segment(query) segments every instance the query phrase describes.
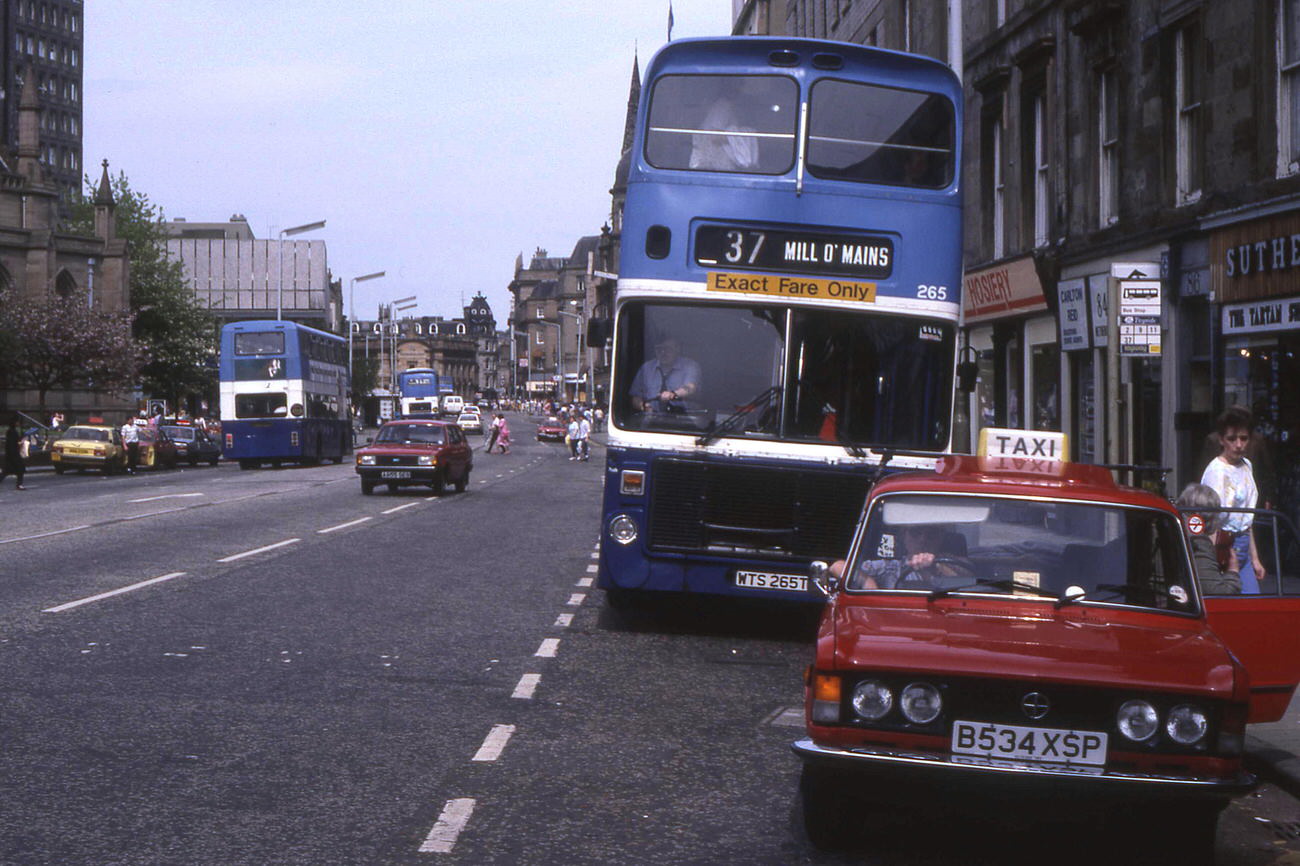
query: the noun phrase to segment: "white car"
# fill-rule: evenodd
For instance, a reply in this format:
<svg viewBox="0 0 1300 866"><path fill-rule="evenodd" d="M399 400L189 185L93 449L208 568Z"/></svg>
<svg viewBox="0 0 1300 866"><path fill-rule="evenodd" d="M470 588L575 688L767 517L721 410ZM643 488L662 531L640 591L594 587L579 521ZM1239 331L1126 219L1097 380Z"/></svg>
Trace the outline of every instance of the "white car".
<svg viewBox="0 0 1300 866"><path fill-rule="evenodd" d="M441 412L445 415L458 415L464 410L464 401L462 396L450 394L442 397L440 404Z"/></svg>
<svg viewBox="0 0 1300 866"><path fill-rule="evenodd" d="M480 415L475 413L466 412L459 415L457 421L458 426L467 434L472 433L483 434L483 427Z"/></svg>
<svg viewBox="0 0 1300 866"><path fill-rule="evenodd" d="M478 415L482 414L480 407L474 404L465 404L461 411L464 413L470 413Z"/></svg>

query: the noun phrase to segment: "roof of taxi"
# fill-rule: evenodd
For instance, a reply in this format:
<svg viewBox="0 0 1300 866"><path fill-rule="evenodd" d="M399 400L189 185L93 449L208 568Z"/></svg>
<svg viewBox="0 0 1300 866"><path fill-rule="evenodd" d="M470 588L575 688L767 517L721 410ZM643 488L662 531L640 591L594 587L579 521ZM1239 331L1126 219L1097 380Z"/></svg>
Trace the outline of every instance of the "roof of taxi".
<svg viewBox="0 0 1300 866"><path fill-rule="evenodd" d="M999 457L980 457L968 455L948 455L939 459L934 472L908 472L887 476L874 487L873 495L901 491L982 493L1018 496L1061 497L1170 508L1168 501L1145 490L1118 485L1107 468L1093 464Z"/></svg>

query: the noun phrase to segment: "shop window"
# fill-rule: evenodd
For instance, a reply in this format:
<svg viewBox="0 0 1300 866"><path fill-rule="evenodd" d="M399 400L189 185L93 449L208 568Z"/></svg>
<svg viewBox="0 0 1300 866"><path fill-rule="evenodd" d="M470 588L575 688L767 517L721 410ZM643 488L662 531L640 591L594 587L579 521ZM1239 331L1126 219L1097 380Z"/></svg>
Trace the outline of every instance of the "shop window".
<svg viewBox="0 0 1300 866"><path fill-rule="evenodd" d="M1031 372L1033 389L1031 425L1034 430L1061 431L1058 378L1060 362L1059 347L1055 344L1041 344L1033 347L1031 354Z"/></svg>

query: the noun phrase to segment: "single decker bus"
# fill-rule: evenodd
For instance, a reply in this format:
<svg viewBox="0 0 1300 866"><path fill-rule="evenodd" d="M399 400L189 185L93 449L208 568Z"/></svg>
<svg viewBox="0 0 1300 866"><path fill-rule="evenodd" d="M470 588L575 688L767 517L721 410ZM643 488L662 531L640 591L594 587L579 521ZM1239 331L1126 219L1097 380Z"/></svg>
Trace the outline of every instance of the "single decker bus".
<svg viewBox="0 0 1300 866"><path fill-rule="evenodd" d="M962 254L962 195L959 178L962 89L952 70L933 59L852 44L791 38L738 37L671 41L647 65L628 172L615 310L611 405L598 578L612 607L636 605L653 593L696 593L822 602L807 576L811 560L844 558L870 482L882 469L927 468L950 447Z"/></svg>
<svg viewBox="0 0 1300 866"><path fill-rule="evenodd" d="M440 381L437 372L431 368L422 367L407 369L398 373L399 408L400 418L435 418L439 416Z"/></svg>
<svg viewBox="0 0 1300 866"><path fill-rule="evenodd" d="M224 458L237 461L242 469L254 469L267 462L276 467L284 462L315 463L328 459L338 462L353 451L349 419L347 349L345 338L288 321L258 320L229 323L222 328L219 369Z"/></svg>

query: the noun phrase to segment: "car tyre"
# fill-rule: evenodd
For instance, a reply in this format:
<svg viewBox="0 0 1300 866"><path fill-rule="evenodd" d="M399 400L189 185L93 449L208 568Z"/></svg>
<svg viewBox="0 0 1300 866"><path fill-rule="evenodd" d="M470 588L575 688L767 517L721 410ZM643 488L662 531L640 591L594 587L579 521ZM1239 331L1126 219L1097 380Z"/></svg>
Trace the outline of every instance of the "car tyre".
<svg viewBox="0 0 1300 866"><path fill-rule="evenodd" d="M188 460L190 467L196 467L199 462L197 456L191 456Z"/></svg>
<svg viewBox="0 0 1300 866"><path fill-rule="evenodd" d="M65 473L66 467L59 465L55 465L53 468L56 475L61 475Z"/></svg>
<svg viewBox="0 0 1300 866"><path fill-rule="evenodd" d="M365 479L361 479L361 491L363 495L373 495L375 486L375 482Z"/></svg>
<svg viewBox="0 0 1300 866"><path fill-rule="evenodd" d="M462 477L454 483L454 488L457 493L464 493L468 486L470 478L470 470L466 469Z"/></svg>
<svg viewBox="0 0 1300 866"><path fill-rule="evenodd" d="M209 465L213 467L217 467L219 462L219 458L213 458L209 461Z"/></svg>
<svg viewBox="0 0 1300 866"><path fill-rule="evenodd" d="M824 768L809 764L803 764L799 787L804 828L809 841L818 849L824 851L843 851L859 841L858 824L860 817L847 788L840 777Z"/></svg>
<svg viewBox="0 0 1300 866"><path fill-rule="evenodd" d="M241 470L252 470L260 467L259 462L251 460L239 460L239 466Z"/></svg>
<svg viewBox="0 0 1300 866"><path fill-rule="evenodd" d="M430 482L430 488L435 495L441 495L445 492L446 480L444 473L439 470Z"/></svg>

